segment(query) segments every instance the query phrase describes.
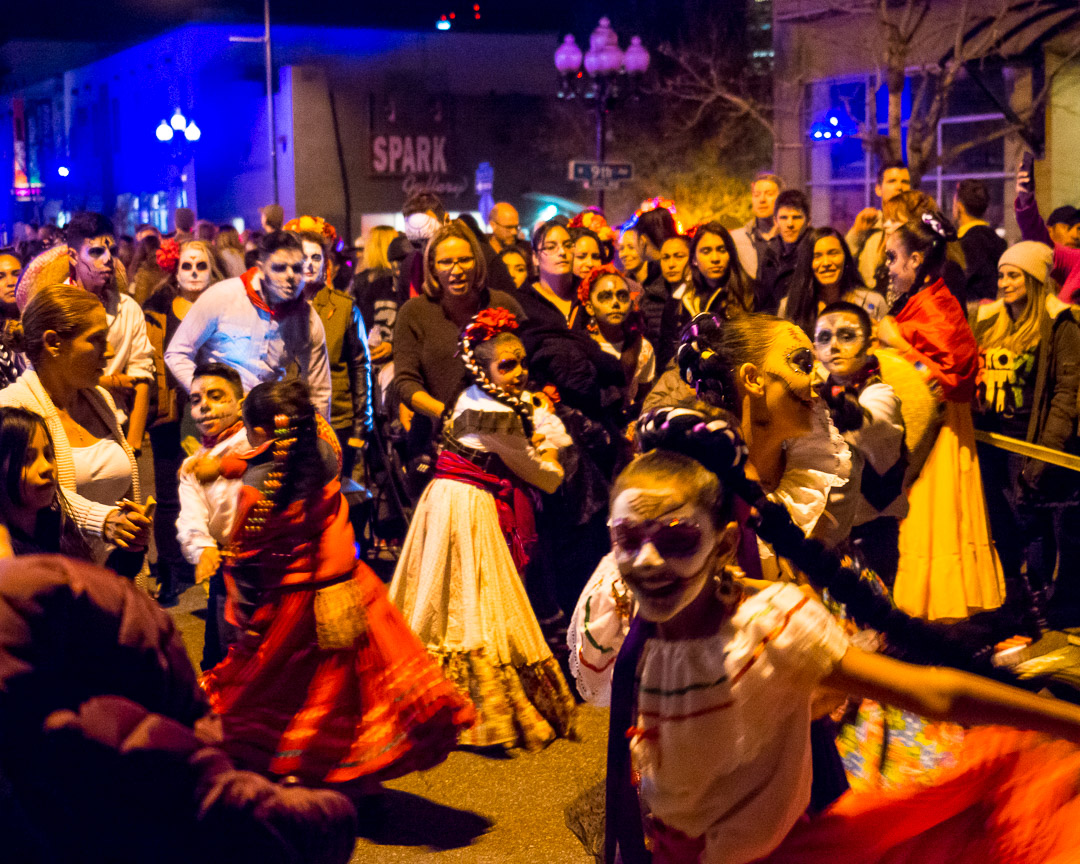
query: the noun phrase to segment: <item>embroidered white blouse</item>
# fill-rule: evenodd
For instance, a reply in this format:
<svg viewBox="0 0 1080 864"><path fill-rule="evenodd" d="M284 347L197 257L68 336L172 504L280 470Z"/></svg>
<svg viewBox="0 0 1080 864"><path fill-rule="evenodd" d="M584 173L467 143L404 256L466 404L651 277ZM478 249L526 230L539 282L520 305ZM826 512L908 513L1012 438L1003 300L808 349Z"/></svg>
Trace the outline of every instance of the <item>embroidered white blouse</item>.
<svg viewBox="0 0 1080 864"><path fill-rule="evenodd" d="M784 838L809 804L812 774L810 736L812 691L842 658L848 647L847 637L826 609L792 584L777 583L748 598L712 638L669 642L655 638L646 642L638 665L636 721L630 753L641 778L640 795L649 812L663 823L691 837L706 836L702 864L746 864L768 854Z"/></svg>
<svg viewBox="0 0 1080 864"><path fill-rule="evenodd" d="M497 454L507 468L523 480L550 494L562 483L563 471L560 465L540 458L543 451L560 450L570 446L572 442L562 422L555 413L546 407L546 397L524 392L521 398L532 403L534 432L544 436L543 442L537 448L524 435L520 427L512 429L513 419L501 429L498 423L485 423L492 431L476 431L458 436L459 442L468 448ZM451 420L451 424L467 412L473 412L473 417L485 413L512 415L514 410L485 393L478 385L472 385L458 396Z"/></svg>

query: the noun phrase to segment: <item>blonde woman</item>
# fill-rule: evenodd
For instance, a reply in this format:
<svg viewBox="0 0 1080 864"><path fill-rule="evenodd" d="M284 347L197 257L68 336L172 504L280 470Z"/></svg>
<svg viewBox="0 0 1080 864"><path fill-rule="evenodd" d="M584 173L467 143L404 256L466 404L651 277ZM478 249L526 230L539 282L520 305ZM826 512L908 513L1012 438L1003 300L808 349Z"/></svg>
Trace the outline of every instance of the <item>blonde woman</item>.
<svg viewBox="0 0 1080 864"><path fill-rule="evenodd" d="M1080 329L1076 309L1056 298L1057 286L1048 280L1054 252L1044 244L1026 240L1007 249L998 262L999 300L979 306L974 327L980 358L975 403L977 428L1063 451L1079 452L1077 433L1077 394L1080 381ZM978 447L993 535L1007 575L1019 574L1025 563L1028 582L1014 587L1020 597L1038 606L1045 597L1059 555L1058 577L1047 611L1062 626L1070 626L1080 611L1080 591L1076 588L1080 527L1080 486L1074 473L981 443Z"/></svg>
<svg viewBox="0 0 1080 864"><path fill-rule="evenodd" d="M387 252L390 244L399 234L392 226L380 225L372 228L368 236L363 257L363 269L358 272L353 280L352 293L369 333L369 346L372 362L383 363L391 360L393 349L393 335L398 310L407 298L398 296L395 285L394 276Z"/></svg>

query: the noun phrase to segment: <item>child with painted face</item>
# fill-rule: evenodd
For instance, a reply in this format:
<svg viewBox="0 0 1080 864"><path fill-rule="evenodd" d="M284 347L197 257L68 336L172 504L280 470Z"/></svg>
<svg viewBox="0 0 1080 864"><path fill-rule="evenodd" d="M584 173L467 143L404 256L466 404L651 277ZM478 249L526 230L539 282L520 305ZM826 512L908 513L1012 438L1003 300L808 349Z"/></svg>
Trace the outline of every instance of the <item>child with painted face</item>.
<svg viewBox="0 0 1080 864"><path fill-rule="evenodd" d="M571 442L547 397L527 392L527 353L516 335L517 319L503 309L482 309L465 329L460 340L463 362L475 382L451 401L443 419L443 448L437 460L434 478L418 501L390 588L390 597L432 656L437 658L460 691L472 697L479 721L461 736L462 745L537 748L573 733L575 701L539 626L521 578L534 540L532 487L551 494L564 479L557 452Z"/></svg>
<svg viewBox="0 0 1080 864"><path fill-rule="evenodd" d="M816 575L836 574L840 561L797 530L781 506L767 501L743 472L747 452L732 421L713 410L663 409L643 417L637 429L642 454L623 471L613 487L610 532L618 566L639 607L615 665L608 749L606 837L607 861L646 862L641 814L644 808L654 864L682 862L801 862L813 864L843 860L917 862L947 842L950 862L1066 860L1072 855L1080 750L1064 741L1004 728L974 730L956 766L936 776L934 785L915 785L887 795L848 792L819 814L806 815L811 796L811 700L818 685L874 696L929 716L973 724L1004 723L1080 742L1080 708L953 670L917 667L857 649L822 605L792 584L773 584L758 591L740 578L749 528ZM736 497L755 503L749 512Z"/></svg>
<svg viewBox="0 0 1080 864"><path fill-rule="evenodd" d="M71 518L59 488L56 461L51 440L44 420L38 415L19 407L2 407L0 411L0 532L6 532L0 557L11 555L58 553L91 561L91 552Z"/></svg>
<svg viewBox="0 0 1080 864"><path fill-rule="evenodd" d="M876 572L891 587L897 567L899 521L907 512L906 498L902 494L906 463L904 441L905 429L900 400L891 386L882 379L880 362L872 350L872 322L866 310L852 303L840 301L827 305L817 318L814 330L814 344L818 359L829 375L818 389L829 408L835 425L843 433L852 451L853 465L850 483L838 491L844 498L851 498L849 514L852 545L865 565Z"/></svg>
<svg viewBox="0 0 1080 864"><path fill-rule="evenodd" d="M194 240L178 245L171 239L165 241L157 254L159 265L170 273L143 305L147 334L154 351L156 390L156 415L152 419L149 430L154 466L156 492L159 499L159 517L154 524L157 560L151 569L159 582L158 600L165 606L175 603L184 584L192 581L194 574L177 540L176 526L181 507L177 477L187 454L181 443L190 436L195 437L188 411L187 395L165 365L165 352L194 304L210 285L223 280L213 248L204 241Z"/></svg>
<svg viewBox="0 0 1080 864"><path fill-rule="evenodd" d="M626 278L610 263L592 270L579 285L579 299L589 317L588 328L591 336L604 352L620 360L626 380L624 404L632 416L636 416L649 386L656 377L656 358L653 346L641 333L641 317L634 301Z"/></svg>
<svg viewBox="0 0 1080 864"><path fill-rule="evenodd" d="M183 463L179 476L179 515L175 524L176 537L185 560L194 568L195 583L208 583L209 592L202 663L203 671L211 668L222 660L235 634L224 618L225 584L221 570L222 554L232 530L242 483L239 479L221 476L219 469L221 458L249 449L249 445L241 417L243 389L239 373L225 364L207 363L196 368L189 400L191 415L201 439L201 449Z"/></svg>

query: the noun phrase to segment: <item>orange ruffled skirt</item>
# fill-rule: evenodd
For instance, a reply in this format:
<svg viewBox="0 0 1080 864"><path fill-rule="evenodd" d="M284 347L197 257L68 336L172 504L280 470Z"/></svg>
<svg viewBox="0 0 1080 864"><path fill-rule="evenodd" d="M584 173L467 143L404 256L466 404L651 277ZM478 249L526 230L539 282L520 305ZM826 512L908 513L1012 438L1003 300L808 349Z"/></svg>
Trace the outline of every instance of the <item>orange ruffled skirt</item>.
<svg viewBox="0 0 1080 864"><path fill-rule="evenodd" d="M258 607L242 636L223 661L200 679L214 711L222 716L227 750L247 766L269 774L297 776L308 782L339 783L364 778L384 780L438 764L456 747L458 735L470 726L476 716L471 704L444 676L388 598L385 587L365 564L357 562L353 577L361 587L367 630L352 650L319 649L315 635L314 590L281 593Z"/></svg>
<svg viewBox="0 0 1080 864"><path fill-rule="evenodd" d="M969 731L956 766L940 774L932 786L911 786L892 792L847 793L820 816L798 822L777 850L759 864L1027 864L1075 864L1080 858L1080 749L1067 742L1003 727L980 727Z"/></svg>
<svg viewBox="0 0 1080 864"><path fill-rule="evenodd" d="M910 511L899 527L899 565L892 596L897 607L911 615L926 619L963 618L976 611L997 608L1004 602L1005 590L1001 565L992 543L969 405L945 402L944 421L933 449L908 495Z"/></svg>

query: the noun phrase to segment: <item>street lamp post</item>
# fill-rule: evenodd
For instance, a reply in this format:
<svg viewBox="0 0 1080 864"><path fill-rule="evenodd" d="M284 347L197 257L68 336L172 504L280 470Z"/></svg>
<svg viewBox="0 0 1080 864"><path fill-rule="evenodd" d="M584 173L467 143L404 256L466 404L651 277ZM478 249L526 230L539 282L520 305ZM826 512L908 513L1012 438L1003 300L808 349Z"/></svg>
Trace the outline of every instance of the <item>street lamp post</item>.
<svg viewBox="0 0 1080 864"><path fill-rule="evenodd" d="M182 189L187 180L185 168L193 158L195 145L201 138L202 132L193 119L186 118L178 106L170 119L162 120L155 130L155 137L163 145L168 145L170 155L169 170L169 187L170 206L187 206L186 196L180 201L173 200L177 176Z"/></svg>
<svg viewBox="0 0 1080 864"><path fill-rule="evenodd" d="M583 54L572 34L567 34L554 55L554 62L560 77L559 98L594 100L596 131L596 160L599 165L604 165L606 147L607 115L613 102L627 93L635 94L639 91L641 79L649 65L650 57L639 36L634 36L625 52L619 47L618 38L607 17L603 17L589 38L589 50ZM597 201L601 211L604 206L604 189L602 184L597 191ZM580 71L583 65L588 78Z"/></svg>
<svg viewBox="0 0 1080 864"><path fill-rule="evenodd" d="M270 0L264 0L263 6L264 18L264 34L260 37L249 37L229 36L229 42L250 42L263 44L266 88L267 113L273 193L273 203L279 204L279 187L275 113L273 95L273 73L270 11Z"/></svg>

